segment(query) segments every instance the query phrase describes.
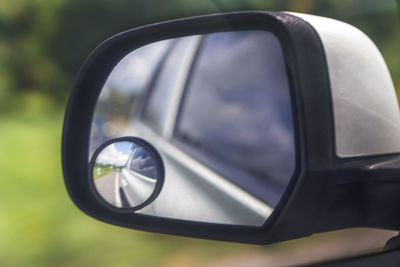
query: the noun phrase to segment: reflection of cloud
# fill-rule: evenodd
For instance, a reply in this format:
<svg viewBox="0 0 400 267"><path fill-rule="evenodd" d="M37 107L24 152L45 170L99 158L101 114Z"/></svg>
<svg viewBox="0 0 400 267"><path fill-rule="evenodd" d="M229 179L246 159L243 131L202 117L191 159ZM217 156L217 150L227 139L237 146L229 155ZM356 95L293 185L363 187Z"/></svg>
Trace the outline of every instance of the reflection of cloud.
<svg viewBox="0 0 400 267"><path fill-rule="evenodd" d="M142 157L134 158L132 161L131 165L131 169L145 176L152 178L156 178L156 167L154 163L154 162L150 156L144 157L140 156Z"/></svg>
<svg viewBox="0 0 400 267"><path fill-rule="evenodd" d="M120 151L116 150L115 144L112 144L108 146L97 156L96 163L106 165L114 165L117 167L121 167L125 166L127 161L129 157L129 154L125 154Z"/></svg>
<svg viewBox="0 0 400 267"><path fill-rule="evenodd" d="M265 173L270 177L286 184L293 172L295 156L294 149L294 138L289 89L283 56L278 39L270 33L263 31L212 34L205 42L202 53L188 91L180 128L187 134L195 140L199 140L202 144L202 148L233 166L260 174Z"/></svg>

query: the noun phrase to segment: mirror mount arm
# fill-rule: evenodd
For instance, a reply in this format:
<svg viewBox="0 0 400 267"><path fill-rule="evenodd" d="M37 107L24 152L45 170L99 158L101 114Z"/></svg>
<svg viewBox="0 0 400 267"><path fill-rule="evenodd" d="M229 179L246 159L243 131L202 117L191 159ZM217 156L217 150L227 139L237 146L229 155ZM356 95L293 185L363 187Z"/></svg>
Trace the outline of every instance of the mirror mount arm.
<svg viewBox="0 0 400 267"><path fill-rule="evenodd" d="M330 181L327 185L331 194L327 194L321 214L316 226L316 232L322 232L354 227L382 228L383 229L400 230L400 175L400 159L398 156L393 159L388 160L375 164L364 166L359 169L347 169L337 170L329 175Z"/></svg>

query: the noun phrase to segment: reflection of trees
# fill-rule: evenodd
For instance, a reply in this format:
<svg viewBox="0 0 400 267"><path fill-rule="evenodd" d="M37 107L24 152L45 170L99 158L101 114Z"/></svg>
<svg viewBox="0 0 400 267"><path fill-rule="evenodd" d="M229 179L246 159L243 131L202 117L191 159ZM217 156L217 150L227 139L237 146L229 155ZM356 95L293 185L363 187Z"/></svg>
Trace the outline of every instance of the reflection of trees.
<svg viewBox="0 0 400 267"><path fill-rule="evenodd" d="M118 136L124 130L128 123L129 112L131 108L134 97L129 97L125 94L121 93L116 90L109 90L108 93L107 98L102 101L102 99L99 100L96 106L96 111L94 115L93 122L94 126L93 126L91 134L91 138L90 151L92 152L98 147L105 142L113 138Z"/></svg>
<svg viewBox="0 0 400 267"><path fill-rule="evenodd" d="M94 165L93 172L93 178L96 179L108 174L112 172L121 172L121 171L123 168L123 166L117 166L109 164L103 164L97 163Z"/></svg>
<svg viewBox="0 0 400 267"><path fill-rule="evenodd" d="M100 99L96 108L100 113L107 114L108 119L114 119L122 121L127 121L127 113L129 112L131 104L135 97L130 97L125 94L120 92L117 90L108 90L108 95L105 102Z"/></svg>

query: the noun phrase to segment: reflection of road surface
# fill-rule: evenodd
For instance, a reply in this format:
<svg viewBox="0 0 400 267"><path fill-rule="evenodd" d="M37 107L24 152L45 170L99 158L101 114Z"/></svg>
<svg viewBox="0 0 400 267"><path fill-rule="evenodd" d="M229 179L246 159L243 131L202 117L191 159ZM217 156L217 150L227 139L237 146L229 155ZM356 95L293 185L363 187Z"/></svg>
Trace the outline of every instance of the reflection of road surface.
<svg viewBox="0 0 400 267"><path fill-rule="evenodd" d="M115 171L100 178L95 180L95 185L98 192L107 202L117 207L133 207L141 204L148 199L154 190L156 179L151 179L127 169L123 169L122 171Z"/></svg>
<svg viewBox="0 0 400 267"><path fill-rule="evenodd" d="M102 197L109 203L115 206L121 207L121 202L119 194L119 173L117 172L112 172L102 177L95 180L95 185L97 190Z"/></svg>

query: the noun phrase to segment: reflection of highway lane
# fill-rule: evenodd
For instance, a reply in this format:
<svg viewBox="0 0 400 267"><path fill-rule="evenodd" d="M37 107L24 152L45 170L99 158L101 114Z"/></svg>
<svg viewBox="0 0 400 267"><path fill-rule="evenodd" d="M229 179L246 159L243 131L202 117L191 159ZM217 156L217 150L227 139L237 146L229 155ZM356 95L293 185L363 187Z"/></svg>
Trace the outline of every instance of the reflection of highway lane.
<svg viewBox="0 0 400 267"><path fill-rule="evenodd" d="M122 171L116 171L106 175L103 177L95 180L95 185L97 190L104 199L109 203L117 207L133 207L141 204L148 199L154 190L155 184L156 179L150 179L144 176L124 168Z"/></svg>
<svg viewBox="0 0 400 267"><path fill-rule="evenodd" d="M156 179L149 178L136 172L132 171L127 168L123 168L120 177L121 176L120 185L131 207L132 206L136 206L141 204L149 198L153 192L156 184Z"/></svg>
<svg viewBox="0 0 400 267"><path fill-rule="evenodd" d="M117 203L120 204L120 200L119 196L116 195L116 190L117 182L118 182L117 178L119 178L118 172L112 172L102 177L95 180L95 185L97 190L104 199L109 203L113 205L118 206ZM116 201L116 197L118 197L118 202Z"/></svg>

